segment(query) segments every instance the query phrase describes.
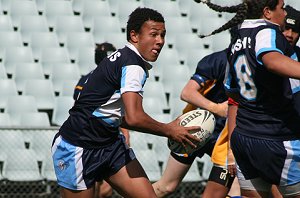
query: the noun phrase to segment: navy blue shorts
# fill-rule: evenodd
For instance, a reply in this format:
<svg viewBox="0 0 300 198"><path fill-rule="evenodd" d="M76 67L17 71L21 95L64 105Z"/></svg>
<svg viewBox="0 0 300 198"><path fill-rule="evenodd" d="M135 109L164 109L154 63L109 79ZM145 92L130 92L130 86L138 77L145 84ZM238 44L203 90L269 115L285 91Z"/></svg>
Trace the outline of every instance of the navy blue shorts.
<svg viewBox="0 0 300 198"><path fill-rule="evenodd" d="M52 148L52 154L54 166L58 184L63 187L74 190L84 190L89 188L93 186L96 181L100 181L114 174L118 171L124 166L135 158L135 156L131 148L129 148L125 142L125 139L123 135L119 135L118 140L112 144L106 147L98 149L85 149L81 147L75 146L71 144L66 141L60 136L56 136Z"/></svg>
<svg viewBox="0 0 300 198"><path fill-rule="evenodd" d="M299 167L300 159L300 140L278 141L254 138L240 134L236 128L231 137L231 147L233 151L236 161L241 171L246 179L262 178L262 179L271 184L274 184L284 186L292 185L300 182L300 171Z"/></svg>

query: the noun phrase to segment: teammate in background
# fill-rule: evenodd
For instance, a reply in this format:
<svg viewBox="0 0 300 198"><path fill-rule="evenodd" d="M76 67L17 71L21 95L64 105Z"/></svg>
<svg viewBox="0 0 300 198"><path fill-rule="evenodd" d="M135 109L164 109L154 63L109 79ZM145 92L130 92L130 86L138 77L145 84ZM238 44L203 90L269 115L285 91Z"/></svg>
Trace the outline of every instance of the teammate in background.
<svg viewBox="0 0 300 198"><path fill-rule="evenodd" d="M96 44L96 46L94 58L95 64L98 66L103 59L113 53L117 49L110 43L105 42L100 44ZM108 198L112 196L113 191L111 186L104 180L103 181L97 182L96 183L95 191L97 195L97 198ZM78 98L79 94L83 88L83 86L85 82L89 77L89 76L93 71L90 72L90 73L81 77L76 86L74 91L73 98L75 100ZM124 128L120 127L120 130L125 137L125 139L128 146L130 141L129 139L130 135L129 134L129 130Z"/></svg>
<svg viewBox="0 0 300 198"><path fill-rule="evenodd" d="M203 147L187 157L179 156L172 152L169 157L167 164L161 179L153 184L153 187L158 197L164 197L174 192L188 171L196 157L201 158L205 153L211 156L214 147L217 139L220 133L224 127L227 114L227 97L224 88L223 83L227 61L227 57L228 49L208 55L199 61L195 72L182 91L181 95L181 99L189 103L183 112L184 113L199 107L208 110L214 114L216 118L216 126L213 135L207 144ZM204 194L201 196L204 198L210 197L215 198L222 198L226 197L234 179L227 171L227 145L223 143L221 160L219 155L216 159L220 164L213 166ZM220 174L224 175L224 180L220 179ZM224 146L226 147L224 151Z"/></svg>
<svg viewBox="0 0 300 198"><path fill-rule="evenodd" d="M285 20L285 28L283 32L283 34L291 45L296 53L298 60L299 62L300 60L300 48L296 45L299 39L300 25L300 11L299 11L295 9L290 6L286 6L285 9L287 13ZM297 79L290 79L291 83L294 100L295 107L300 115L300 81Z"/></svg>
<svg viewBox="0 0 300 198"><path fill-rule="evenodd" d="M234 18L221 27L210 33L213 34L223 31L239 24L238 37L235 41L231 43L231 52L228 57L230 65L225 83L226 87L230 94L231 88L237 88L238 92L232 95L239 103L236 118L236 126L231 136L231 145L237 164L241 171L242 175L238 174L239 180L243 175L246 179L251 181L252 186L246 186L240 179L240 185L242 189L242 195L248 197L268 197L271 189L272 184L278 185L279 190L284 197L300 197L300 168L296 165L300 163L299 155L300 141L300 118L294 107L290 82L289 78L293 78L300 79L300 65L291 46L285 38L281 31L285 24L285 19L284 0L246 0L239 5L227 7L218 6L208 1L201 1L216 11L237 13Z"/></svg>
<svg viewBox="0 0 300 198"><path fill-rule="evenodd" d="M283 34L293 48L296 54L299 62L300 58L300 48L296 45L299 39L300 23L300 12L292 7L288 5L284 7L287 14L285 18L285 27L283 33ZM293 94L295 107L299 114L300 116L300 84L298 79L290 79ZM278 190L276 186L272 185L272 194L273 198L282 198L282 196Z"/></svg>
<svg viewBox="0 0 300 198"><path fill-rule="evenodd" d="M152 67L147 61L156 61L163 46L166 30L163 16L155 10L147 8L137 8L130 14L127 24L127 39L129 43L123 48L116 51L108 57L103 59L100 64L87 79L74 105L69 112L70 116L63 124L54 139L52 148L53 162L58 184L61 186L61 193L64 198L90 198L94 197L95 182L105 179L122 197L151 198L157 197L147 176L132 150L126 144L123 136L119 134L119 126L156 135L165 136L184 145L189 144L194 147L193 141L199 141L199 139L190 134L188 130L199 130L199 127L180 127L178 119L166 124L158 122L144 112L142 105L143 86L148 76L148 70Z"/></svg>

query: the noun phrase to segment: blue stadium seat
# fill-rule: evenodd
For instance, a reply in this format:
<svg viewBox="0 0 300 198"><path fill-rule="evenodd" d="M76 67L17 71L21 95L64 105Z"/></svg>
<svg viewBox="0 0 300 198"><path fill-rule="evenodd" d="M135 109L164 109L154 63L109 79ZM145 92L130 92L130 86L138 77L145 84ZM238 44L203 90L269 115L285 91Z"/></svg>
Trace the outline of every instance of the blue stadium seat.
<svg viewBox="0 0 300 198"><path fill-rule="evenodd" d="M68 118L69 114L68 112L71 107L73 106L74 102L73 98L69 96L59 96L55 98L55 104L53 112L53 115L51 120L52 124L58 125L58 126L62 125L64 121Z"/></svg>
<svg viewBox="0 0 300 198"><path fill-rule="evenodd" d="M12 79L0 79L0 91L1 89L0 96L0 109L5 109L7 106L7 102L9 97L12 96L17 96L18 94L15 81Z"/></svg>
<svg viewBox="0 0 300 198"><path fill-rule="evenodd" d="M17 63L13 77L14 81L15 79L16 86L18 91L23 92L24 90L25 84L27 80L38 79L45 79L42 66L40 63Z"/></svg>
<svg viewBox="0 0 300 198"><path fill-rule="evenodd" d="M10 115L7 113L0 113L0 127L11 127L12 125L10 118Z"/></svg>
<svg viewBox="0 0 300 198"><path fill-rule="evenodd" d="M60 47L57 35L53 32L32 32L31 35L29 43L29 45L32 49L33 56L35 60L40 60L41 58L41 53L43 48Z"/></svg>
<svg viewBox="0 0 300 198"><path fill-rule="evenodd" d="M52 83L52 81L48 79L29 79L31 80L26 80L24 90L23 95L30 95L35 97L37 103L36 104L38 109L41 110L53 110L54 106L54 100L55 96L54 89Z"/></svg>
<svg viewBox="0 0 300 198"><path fill-rule="evenodd" d="M15 27L19 27L20 25L20 21L24 16L29 15L38 15L38 12L35 1L29 0L11 0L9 3L9 7L8 14L11 16L13 25Z"/></svg>
<svg viewBox="0 0 300 198"><path fill-rule="evenodd" d="M7 150L7 157L4 163L3 172L3 177L9 181L21 182L32 181L42 181L43 179L39 171L38 162L36 157L36 153L32 150L24 149L10 149L12 150Z"/></svg>
<svg viewBox="0 0 300 198"><path fill-rule="evenodd" d="M43 66L43 70L46 75L50 75L52 70L52 66L59 63L71 63L71 61L67 48L57 47L45 47L47 48L42 48L41 55L41 57L39 61Z"/></svg>
<svg viewBox="0 0 300 198"><path fill-rule="evenodd" d="M84 27L91 28L93 25L94 17L102 16L111 17L111 13L110 8L108 1L89 0L88 1L84 1L84 3L83 8L81 13L84 25ZM105 23L101 24L104 25L105 25ZM108 23L107 21L106 23Z"/></svg>
<svg viewBox="0 0 300 198"><path fill-rule="evenodd" d="M65 43L67 37L67 33L72 32L85 32L84 26L83 23L81 16L77 16L69 15L68 16L64 15L62 16L57 16L55 22L54 26L54 30L57 34L59 42L61 43Z"/></svg>
<svg viewBox="0 0 300 198"><path fill-rule="evenodd" d="M10 16L8 15L1 15L0 13L0 31L12 31L14 30L13 27L12 21Z"/></svg>
<svg viewBox="0 0 300 198"><path fill-rule="evenodd" d="M78 64L80 70L80 74L82 75L86 75L87 74L94 69L95 69L96 65L94 61L94 57L95 49L94 47L80 47L78 53L78 57L77 57L75 62Z"/></svg>
<svg viewBox="0 0 300 198"><path fill-rule="evenodd" d="M73 60L75 60L78 54L78 49L82 47L95 47L95 42L92 33L88 32L69 32L68 34L67 32L67 37L66 39L65 46L68 50L70 57Z"/></svg>
<svg viewBox="0 0 300 198"><path fill-rule="evenodd" d="M50 127L50 120L47 113L45 112L30 112L26 113L22 113L20 119L20 127L24 127L22 126L29 127L33 127L31 128L40 127ZM42 141L41 139L38 141Z"/></svg>
<svg viewBox="0 0 300 198"><path fill-rule="evenodd" d="M64 81L69 80L73 80L77 81L79 80L81 76L80 74L79 67L77 64L65 63L60 63L53 65L52 70L50 76L50 78L53 84L54 91L60 93L62 89L63 83Z"/></svg>
<svg viewBox="0 0 300 198"><path fill-rule="evenodd" d="M6 47L5 52L4 60L4 64L6 68L7 73L13 75L17 63L33 63L34 61L32 51L30 47Z"/></svg>
<svg viewBox="0 0 300 198"><path fill-rule="evenodd" d="M20 20L20 31L22 35L22 39L24 43L29 43L31 36L32 33L37 32L49 32L49 28L46 17L38 15L39 16L33 15L26 15L28 16L23 16Z"/></svg>
<svg viewBox="0 0 300 198"><path fill-rule="evenodd" d="M48 23L50 27L54 27L55 23L56 23L57 17L64 16L70 16L74 15L71 1L53 0L45 0L44 5L44 7L42 11L44 16L46 16Z"/></svg>

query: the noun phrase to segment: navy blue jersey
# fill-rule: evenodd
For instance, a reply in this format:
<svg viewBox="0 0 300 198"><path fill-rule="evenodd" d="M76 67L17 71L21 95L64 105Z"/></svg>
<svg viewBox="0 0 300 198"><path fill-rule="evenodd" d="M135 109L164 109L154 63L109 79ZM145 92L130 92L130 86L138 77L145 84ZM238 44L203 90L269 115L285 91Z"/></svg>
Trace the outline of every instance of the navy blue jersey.
<svg viewBox="0 0 300 198"><path fill-rule="evenodd" d="M294 105L299 115L300 115L300 80L296 79L290 79L291 83L292 90L294 99ZM299 62L300 58L300 49L297 45L296 47L295 45L294 50L297 56Z"/></svg>
<svg viewBox="0 0 300 198"><path fill-rule="evenodd" d="M100 148L112 143L117 139L122 118L124 115L124 109L121 94L128 92L136 92L142 95L143 93L143 86L148 76L148 70L152 66L144 60L133 45L129 44L123 48L116 51L102 61L97 68L89 74L82 86L82 89L78 95L74 105L69 112L70 116L61 127L59 132L63 138L74 145L83 147L84 148Z"/></svg>
<svg viewBox="0 0 300 198"><path fill-rule="evenodd" d="M195 80L201 87L205 87L205 85L210 84L211 87L208 87L209 91L205 95L206 98L216 103L221 103L227 100L228 98L225 92L223 83L225 74L226 66L228 62L227 59L227 49L209 55L205 57L199 61L195 72L191 79ZM215 115L216 119L216 123L215 132L220 133L223 128L225 124L226 119Z"/></svg>
<svg viewBox="0 0 300 198"><path fill-rule="evenodd" d="M231 51L229 56L230 70L226 83L226 87L229 88L230 80L234 81L238 89L239 93L239 106L236 119L238 131L243 134L248 136L269 139L287 140L294 139L300 136L300 118L298 117L293 105L293 95L289 78L278 75L269 71L263 64L261 58L264 53L275 51L290 57L296 60L296 55L290 45L281 32L278 26L260 18L259 20L245 20L241 25L238 31L238 37L231 46Z"/></svg>

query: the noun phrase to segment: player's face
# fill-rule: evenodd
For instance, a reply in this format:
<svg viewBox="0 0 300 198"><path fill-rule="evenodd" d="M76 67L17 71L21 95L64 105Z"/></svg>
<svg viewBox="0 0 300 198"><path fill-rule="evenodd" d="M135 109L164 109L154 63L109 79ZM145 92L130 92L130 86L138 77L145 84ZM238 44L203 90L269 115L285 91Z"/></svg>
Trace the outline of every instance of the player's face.
<svg viewBox="0 0 300 198"><path fill-rule="evenodd" d="M275 23L279 25L280 25L281 28L283 28L285 23L285 17L287 13L286 12L284 8L284 0L279 0L277 5L275 9L275 10L270 11L271 13L271 18L270 20Z"/></svg>
<svg viewBox="0 0 300 198"><path fill-rule="evenodd" d="M134 33L134 35L131 39L133 40L133 44L137 49L141 55L145 60L150 61L152 62L157 60L159 54L165 42L165 36L166 32L165 28L165 24L161 22L157 22L150 20L144 23L138 33Z"/></svg>
<svg viewBox="0 0 300 198"><path fill-rule="evenodd" d="M294 46L295 46L299 39L299 33L298 33L294 31L290 28L286 28L283 32L283 34L291 45Z"/></svg>

